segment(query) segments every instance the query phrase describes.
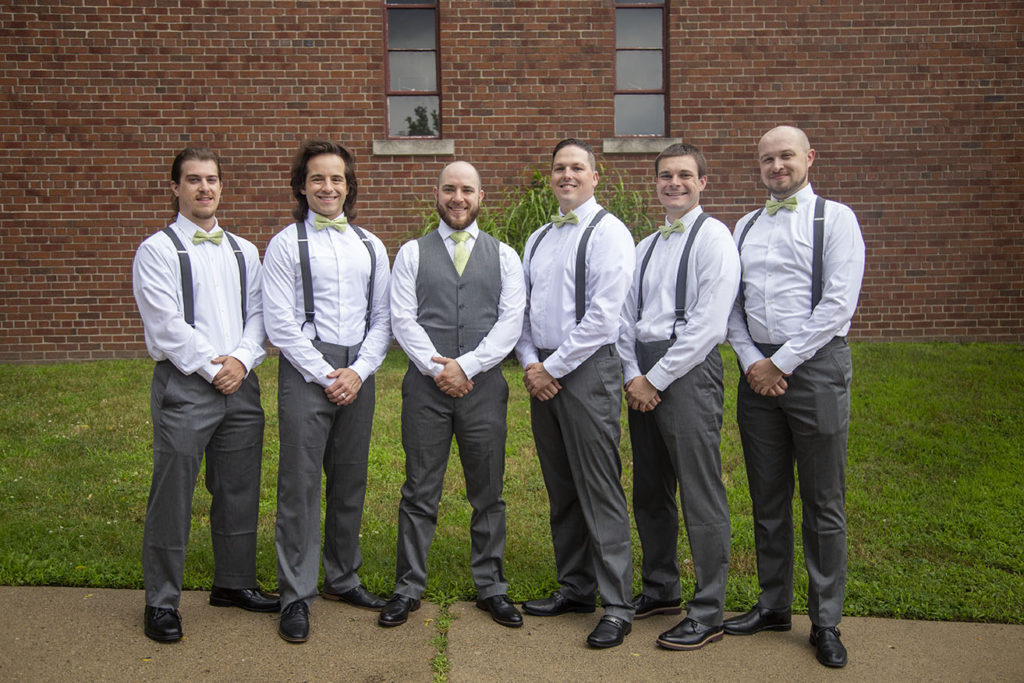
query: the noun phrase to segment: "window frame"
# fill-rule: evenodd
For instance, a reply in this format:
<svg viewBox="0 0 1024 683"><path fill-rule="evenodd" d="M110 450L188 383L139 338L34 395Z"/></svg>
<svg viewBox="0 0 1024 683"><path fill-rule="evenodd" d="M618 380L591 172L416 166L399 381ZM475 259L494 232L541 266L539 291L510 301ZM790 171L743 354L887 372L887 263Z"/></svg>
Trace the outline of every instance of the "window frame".
<svg viewBox="0 0 1024 683"><path fill-rule="evenodd" d="M384 74L385 138L391 140L437 140L443 138L443 114L440 60L440 0L403 1L399 0L381 0L383 19ZM434 46L432 50L393 50L390 46L390 10L432 10L434 14ZM437 97L437 131L435 135L393 135L391 128L391 107L393 98L411 98L414 97ZM436 89L431 91L421 90L393 90L391 86L391 52L415 52L434 53L435 82Z"/></svg>
<svg viewBox="0 0 1024 683"><path fill-rule="evenodd" d="M615 18L614 37L616 42L614 51L615 57L615 87L613 91L613 124L619 113L614 101L621 95L660 95L663 99L663 127L660 132L620 134L615 130L614 138L663 138L671 135L669 96L669 25L670 0L642 2L642 0L620 1L616 0L613 4L613 11ZM619 9L633 9L660 10L662 14L661 31L661 59L662 77L660 89L639 89L619 90L618 59L620 52L652 51L652 48L618 48L618 13Z"/></svg>

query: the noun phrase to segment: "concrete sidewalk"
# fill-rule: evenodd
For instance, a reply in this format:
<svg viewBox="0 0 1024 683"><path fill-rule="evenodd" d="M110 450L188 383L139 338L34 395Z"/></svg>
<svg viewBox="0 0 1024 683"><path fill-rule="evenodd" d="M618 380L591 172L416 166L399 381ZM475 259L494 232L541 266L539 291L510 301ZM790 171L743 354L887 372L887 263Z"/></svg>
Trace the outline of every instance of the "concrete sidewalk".
<svg viewBox="0 0 1024 683"><path fill-rule="evenodd" d="M376 615L344 604L316 601L311 612L311 638L305 645L288 644L277 636L277 616L209 606L206 592L185 592L180 603L186 639L174 644L157 644L142 635L143 594L141 590L0 587L0 681L114 680L431 681L438 606L426 603L401 627L386 629L376 626ZM447 638L450 681L585 681L606 680L653 681L871 680L1024 681L1024 626L846 618L841 627L851 662L841 671L820 667L807 640L810 623L805 616L795 615L793 631L727 638L694 652L663 651L654 644L656 636L681 618L658 616L636 622L623 646L601 651L589 649L584 641L600 614L539 618L527 616L523 629L501 628L471 603L458 603L449 608L453 619Z"/></svg>

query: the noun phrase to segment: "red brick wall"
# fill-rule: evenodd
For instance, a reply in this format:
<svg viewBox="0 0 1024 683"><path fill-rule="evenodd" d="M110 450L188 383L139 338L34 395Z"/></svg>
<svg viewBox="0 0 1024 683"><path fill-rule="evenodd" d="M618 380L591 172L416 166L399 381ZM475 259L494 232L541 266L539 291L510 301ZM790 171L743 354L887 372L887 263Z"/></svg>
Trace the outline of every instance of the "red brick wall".
<svg viewBox="0 0 1024 683"><path fill-rule="evenodd" d="M96 359L145 354L129 281L136 244L170 220L168 176L172 156L187 143L208 143L223 156L226 188L219 218L262 248L289 219L288 162L300 140L321 136L340 140L355 152L360 183L359 222L384 237L393 255L404 236L417 227L424 200L447 156L374 157L371 142L386 139L380 0L294 1L20 0L0 7L0 362ZM859 339L1024 341L1022 199L1022 56L1020 3L970 2L767 3L755 0L670 0L670 134L700 146L711 163L704 207L730 224L764 197L754 164L756 139L770 126L790 122L806 129L818 154L811 178L818 193L850 204L859 215L868 249L866 280L852 335ZM493 198L547 160L554 141L572 134L599 144L613 135L614 11L610 1L442 0L441 43L444 137L455 142L456 156L477 163ZM635 187L649 190L651 154L602 155L605 170L623 173Z"/></svg>

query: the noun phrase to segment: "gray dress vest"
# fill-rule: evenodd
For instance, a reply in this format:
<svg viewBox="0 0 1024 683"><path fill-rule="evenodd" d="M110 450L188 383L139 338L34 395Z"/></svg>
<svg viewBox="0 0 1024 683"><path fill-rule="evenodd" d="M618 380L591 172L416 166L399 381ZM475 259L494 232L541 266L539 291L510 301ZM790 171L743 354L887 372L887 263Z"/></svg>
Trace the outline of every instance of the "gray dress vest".
<svg viewBox="0 0 1024 683"><path fill-rule="evenodd" d="M499 252L499 241L484 232L479 232L468 262L460 278L438 231L436 230L418 239L419 253L419 266L416 285L418 308L417 321L427 333L438 352L449 358L456 358L476 348L497 321L501 287Z"/></svg>

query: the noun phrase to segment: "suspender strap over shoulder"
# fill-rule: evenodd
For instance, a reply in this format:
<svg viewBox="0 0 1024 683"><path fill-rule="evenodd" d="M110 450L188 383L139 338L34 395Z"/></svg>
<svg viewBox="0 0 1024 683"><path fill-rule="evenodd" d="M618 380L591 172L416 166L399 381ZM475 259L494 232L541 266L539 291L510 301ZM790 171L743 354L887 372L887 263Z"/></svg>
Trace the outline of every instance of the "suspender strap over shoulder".
<svg viewBox="0 0 1024 683"><path fill-rule="evenodd" d="M193 278L189 256L187 250L172 227L168 226L162 230L171 240L178 254L181 278L184 319L190 326L195 327ZM244 256L238 243L234 236L226 231L224 231L237 260L239 274L242 323L243 327L247 318L247 270Z"/></svg>
<svg viewBox="0 0 1024 683"><path fill-rule="evenodd" d="M575 302L576 324L581 322L586 310L586 248L594 228L609 211L602 208L593 217L581 236L578 246L575 268ZM538 236L531 248L530 254L531 268L534 255L541 241L553 227L549 222Z"/></svg>
<svg viewBox="0 0 1024 683"><path fill-rule="evenodd" d="M162 230L171 240L177 252L179 260L182 295L183 299L184 319L191 327L195 328L193 281L190 262L187 250L171 226L167 226Z"/></svg>
<svg viewBox="0 0 1024 683"><path fill-rule="evenodd" d="M824 213L826 200L820 196L816 197L813 224L812 268L811 279L811 311L817 306L822 297L824 280L823 267L824 235ZM764 210L763 208L756 212L743 228L736 248L740 250L748 232ZM742 308L745 298L742 285L741 285L738 297Z"/></svg>
<svg viewBox="0 0 1024 683"><path fill-rule="evenodd" d="M675 321L673 325L672 339L676 337L676 325L681 322L685 324L687 320L685 311L687 291L688 268L690 255L697 233L708 216L703 211L698 217L689 231L685 245L680 260L677 273L675 307ZM641 266L638 295L637 313L636 317L637 321L641 320L643 308L643 287L644 277L648 264L659 238L655 237L645 255Z"/></svg>
<svg viewBox="0 0 1024 683"><path fill-rule="evenodd" d="M308 238L305 221L297 221L296 225L303 294L303 303L305 319L303 327L307 324L312 324L314 331L314 339L319 341L319 336L316 330L314 300L308 242ZM353 229L368 251L370 260L370 266L367 290L367 306L365 316L364 339L369 330L375 282L376 256L373 246L367 234L362 229L355 225L349 223L349 227Z"/></svg>

